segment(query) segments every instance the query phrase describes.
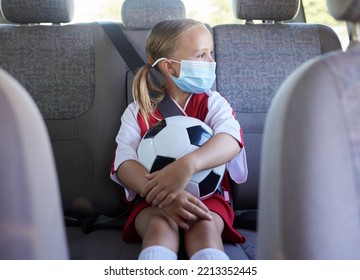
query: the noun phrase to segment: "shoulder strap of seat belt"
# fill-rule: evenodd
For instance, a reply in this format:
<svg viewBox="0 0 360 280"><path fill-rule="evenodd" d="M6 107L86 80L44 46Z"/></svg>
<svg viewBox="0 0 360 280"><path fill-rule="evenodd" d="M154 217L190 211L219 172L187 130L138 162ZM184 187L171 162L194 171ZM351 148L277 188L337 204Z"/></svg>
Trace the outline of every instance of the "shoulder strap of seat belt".
<svg viewBox="0 0 360 280"><path fill-rule="evenodd" d="M123 59L129 68L131 72L135 75L138 68L146 64L129 40L125 34L123 25L121 23L107 22L99 23L113 44L116 49ZM164 118L172 116L180 115L184 115L180 109L167 94L164 98L158 105L158 109ZM151 69L151 73L153 80L160 84L157 72L153 69Z"/></svg>

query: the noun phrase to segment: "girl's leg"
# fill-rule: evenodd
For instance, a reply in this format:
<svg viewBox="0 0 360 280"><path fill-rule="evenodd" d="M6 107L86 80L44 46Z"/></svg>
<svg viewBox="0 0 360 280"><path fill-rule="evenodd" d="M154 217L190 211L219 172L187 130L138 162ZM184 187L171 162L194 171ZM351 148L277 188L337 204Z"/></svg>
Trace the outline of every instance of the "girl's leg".
<svg viewBox="0 0 360 280"><path fill-rule="evenodd" d="M228 256L224 252L223 241L222 243L221 235L224 227L224 223L222 219L217 213L211 212L213 218L211 221L205 220L199 220L193 223L190 229L185 232L185 243L186 251L188 255L191 259L228 259Z"/></svg>
<svg viewBox="0 0 360 280"><path fill-rule="evenodd" d="M178 228L176 224L166 216L162 212L159 208L149 207L141 211L137 216L135 220L135 227L139 235L142 239L142 251L140 254L139 259L176 259L179 246L179 237Z"/></svg>

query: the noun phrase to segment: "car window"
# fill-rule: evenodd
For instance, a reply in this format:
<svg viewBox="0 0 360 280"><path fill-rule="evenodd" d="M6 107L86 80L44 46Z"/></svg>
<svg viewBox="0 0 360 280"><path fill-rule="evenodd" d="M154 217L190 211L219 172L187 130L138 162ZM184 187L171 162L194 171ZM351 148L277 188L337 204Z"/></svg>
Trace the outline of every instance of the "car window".
<svg viewBox="0 0 360 280"><path fill-rule="evenodd" d="M74 22L89 22L101 20L112 20L117 21L121 20L120 9L124 0L100 0L102 1L96 0L74 0L75 4L75 9Z"/></svg>
<svg viewBox="0 0 360 280"><path fill-rule="evenodd" d="M192 18L207 23L212 26L219 24L232 23L238 23L242 22L234 17L232 10L232 0L182 0L186 8L187 13L187 17ZM120 21L121 19L120 8L124 0L75 0L75 5L76 5L74 22L82 22L102 20L107 20ZM327 7L326 0L303 0L303 4L306 21L310 23L326 24L333 28L339 37L340 38L343 49L345 49L349 43L347 28L345 23L336 21L329 15Z"/></svg>
<svg viewBox="0 0 360 280"><path fill-rule="evenodd" d="M306 20L309 23L325 24L333 28L339 37L343 49L345 50L349 43L349 37L347 29L346 23L342 21L337 21L329 14L326 2L326 0L303 0L303 4Z"/></svg>

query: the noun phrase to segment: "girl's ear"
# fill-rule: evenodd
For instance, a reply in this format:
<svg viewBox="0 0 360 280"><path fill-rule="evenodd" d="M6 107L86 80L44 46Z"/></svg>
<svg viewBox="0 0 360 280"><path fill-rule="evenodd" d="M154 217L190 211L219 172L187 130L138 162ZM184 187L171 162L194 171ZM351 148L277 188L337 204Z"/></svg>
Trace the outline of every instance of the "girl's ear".
<svg viewBox="0 0 360 280"><path fill-rule="evenodd" d="M172 64L169 60L164 60L159 62L159 66L161 70L162 71L167 74L174 75L175 73L175 71Z"/></svg>

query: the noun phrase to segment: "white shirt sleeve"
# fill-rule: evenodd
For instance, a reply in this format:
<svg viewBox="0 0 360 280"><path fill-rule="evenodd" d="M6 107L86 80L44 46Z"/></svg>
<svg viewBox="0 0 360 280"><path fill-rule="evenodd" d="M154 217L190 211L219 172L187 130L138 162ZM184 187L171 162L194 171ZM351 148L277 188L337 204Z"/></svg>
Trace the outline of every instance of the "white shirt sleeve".
<svg viewBox="0 0 360 280"><path fill-rule="evenodd" d="M113 172L111 172L110 177L112 180L124 187L126 196L129 201L134 200L136 193L126 188L119 180L116 175L116 171L123 162L129 160L138 160L137 152L137 148L141 140L141 133L137 118L138 113L139 109L136 103L131 103L126 109L124 113L121 118L121 125L118 133L116 137L117 147L115 152L115 156L113 166Z"/></svg>
<svg viewBox="0 0 360 280"><path fill-rule="evenodd" d="M243 140L240 133L241 129L240 125L236 118L233 110L228 101L216 91L212 91L208 93L209 97L208 102L208 113L205 119L205 123L207 123L214 131L214 135L221 133L226 133L234 137L239 142L242 148L241 152L234 157L231 161L227 163L227 169L231 178L237 183L242 183L247 180L248 172L245 148L244 145Z"/></svg>

